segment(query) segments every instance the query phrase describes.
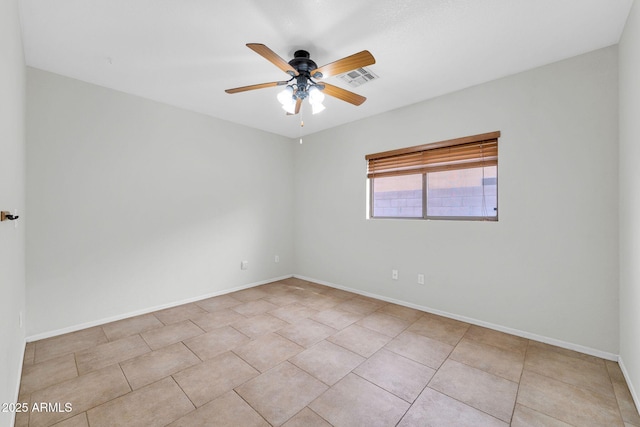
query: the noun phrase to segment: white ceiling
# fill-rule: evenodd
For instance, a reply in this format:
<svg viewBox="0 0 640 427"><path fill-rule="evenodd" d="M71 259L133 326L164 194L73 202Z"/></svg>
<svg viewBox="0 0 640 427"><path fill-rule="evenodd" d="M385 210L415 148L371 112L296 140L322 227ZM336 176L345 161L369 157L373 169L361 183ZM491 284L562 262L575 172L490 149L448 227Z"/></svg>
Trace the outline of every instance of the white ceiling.
<svg viewBox="0 0 640 427"><path fill-rule="evenodd" d="M617 43L633 0L231 0L20 0L26 61L27 65L285 136L294 137L315 132ZM287 79L286 74L246 47L245 43L263 43L288 61L298 49L308 50L313 60L320 66L365 49L374 55L377 64L368 67L381 78L354 89L334 76L326 81L368 97L367 101L358 107L327 96L325 111L313 117L303 105L304 129L300 128L299 117L285 115L276 99L279 87L228 95L223 90L228 88Z"/></svg>

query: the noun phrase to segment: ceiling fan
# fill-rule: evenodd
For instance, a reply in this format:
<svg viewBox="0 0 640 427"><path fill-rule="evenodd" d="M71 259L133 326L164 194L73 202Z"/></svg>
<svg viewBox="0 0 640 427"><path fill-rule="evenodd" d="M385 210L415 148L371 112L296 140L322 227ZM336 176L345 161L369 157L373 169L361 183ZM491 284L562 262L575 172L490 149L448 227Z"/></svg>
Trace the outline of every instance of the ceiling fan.
<svg viewBox="0 0 640 427"><path fill-rule="evenodd" d="M362 104L367 98L328 83L313 81L341 74L359 68L374 64L376 60L369 51L365 50L325 65L318 67L314 61L310 59L310 53L304 50L299 50L294 53L294 58L287 62L264 44L248 43L248 47L275 65L291 77L287 80L264 83L228 89L224 91L230 94L259 89L278 86L285 86L284 90L278 94L278 99L287 114L298 114L303 100L308 97L314 115L325 108L322 103L326 94L357 106Z"/></svg>

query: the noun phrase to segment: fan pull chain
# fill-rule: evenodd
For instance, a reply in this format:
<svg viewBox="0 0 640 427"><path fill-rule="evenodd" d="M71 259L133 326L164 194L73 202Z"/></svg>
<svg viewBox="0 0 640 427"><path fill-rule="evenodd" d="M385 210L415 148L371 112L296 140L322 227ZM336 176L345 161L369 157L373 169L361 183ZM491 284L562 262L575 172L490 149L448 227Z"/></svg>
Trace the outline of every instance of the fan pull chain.
<svg viewBox="0 0 640 427"><path fill-rule="evenodd" d="M302 144L303 142L301 134L302 130L302 129L304 126L304 121L302 117L302 112L300 112L300 118L301 116L300 125L300 132L299 143Z"/></svg>

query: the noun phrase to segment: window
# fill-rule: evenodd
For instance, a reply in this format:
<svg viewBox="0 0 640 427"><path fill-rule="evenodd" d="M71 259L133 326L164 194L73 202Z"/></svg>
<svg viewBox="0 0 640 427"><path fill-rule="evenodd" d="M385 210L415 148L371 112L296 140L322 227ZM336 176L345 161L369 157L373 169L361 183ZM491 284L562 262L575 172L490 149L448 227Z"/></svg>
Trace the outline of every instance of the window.
<svg viewBox="0 0 640 427"><path fill-rule="evenodd" d="M462 219L467 220L485 220L498 221L497 201L498 168L498 141L500 131L367 155L368 177L370 185L369 212L372 218Z"/></svg>

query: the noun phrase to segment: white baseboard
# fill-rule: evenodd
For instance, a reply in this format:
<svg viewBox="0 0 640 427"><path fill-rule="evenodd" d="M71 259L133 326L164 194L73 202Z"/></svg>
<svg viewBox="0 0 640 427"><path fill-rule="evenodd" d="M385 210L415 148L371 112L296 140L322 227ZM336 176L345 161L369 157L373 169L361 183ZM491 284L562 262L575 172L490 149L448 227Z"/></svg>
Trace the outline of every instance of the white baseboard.
<svg viewBox="0 0 640 427"><path fill-rule="evenodd" d="M157 306L150 307L143 309L93 321L33 335L27 337L25 342L30 342L61 335L92 327L98 326L112 322L169 308L193 302L242 290L288 278L293 277L293 275L286 275L257 282L255 282L219 291Z"/></svg>
<svg viewBox="0 0 640 427"><path fill-rule="evenodd" d="M620 361L618 355L584 346L555 339L475 319L446 312L429 307L411 303L348 287L301 275L293 274L273 278L211 293L166 304L147 308L111 317L34 335L28 336L25 341L29 342L52 337L140 315L197 301L208 298L222 295L288 278L293 277L373 298L465 322L529 339L613 361ZM634 399L638 405L637 395L634 393Z"/></svg>
<svg viewBox="0 0 640 427"><path fill-rule="evenodd" d="M515 329L447 312L383 296L316 279L294 274L293 277L358 294L396 304L465 322L521 337L567 349L594 356L611 361L618 361L619 356L615 354L547 337L528 332Z"/></svg>
<svg viewBox="0 0 640 427"><path fill-rule="evenodd" d="M619 356L618 363L620 367L634 402L640 416L640 397L636 391L634 387L625 365L623 361L622 356Z"/></svg>

